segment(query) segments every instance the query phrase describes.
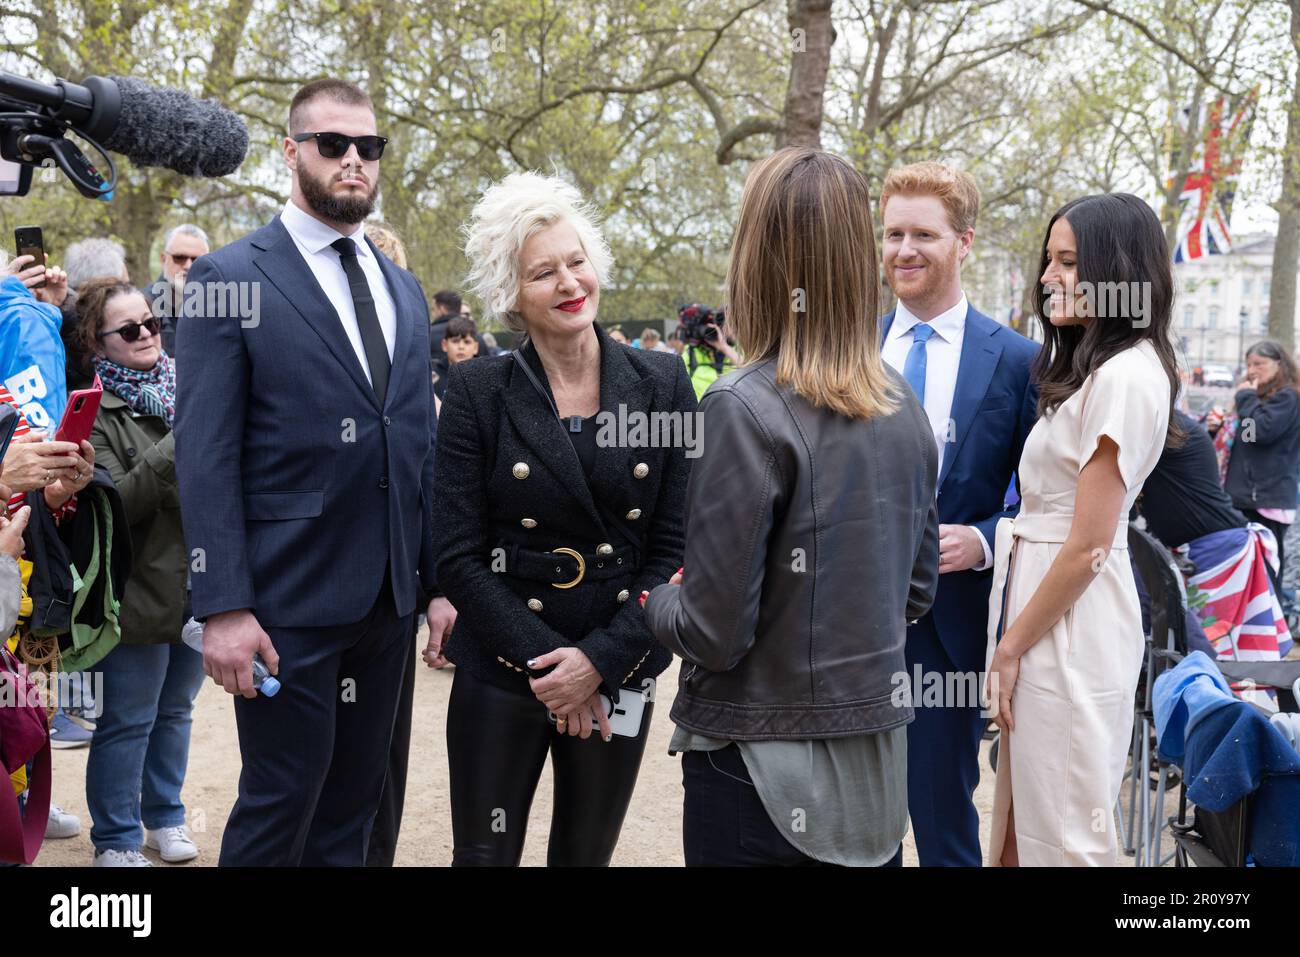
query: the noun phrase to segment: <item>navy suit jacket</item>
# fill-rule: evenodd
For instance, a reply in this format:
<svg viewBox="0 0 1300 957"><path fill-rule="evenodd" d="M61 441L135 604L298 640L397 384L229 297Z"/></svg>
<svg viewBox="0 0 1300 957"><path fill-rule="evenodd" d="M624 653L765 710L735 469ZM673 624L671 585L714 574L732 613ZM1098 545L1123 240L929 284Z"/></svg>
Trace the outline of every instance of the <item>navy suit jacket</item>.
<svg viewBox="0 0 1300 957"><path fill-rule="evenodd" d="M1018 464L1025 441L1036 420L1037 393L1031 382L1030 369L1040 346L968 306L951 416L954 421L953 440L946 448L937 487L939 523L969 525L981 531L992 550L999 518L1016 515L1020 505L1005 509L1005 493ZM992 580L992 568L980 571L970 570L940 574L935 600L929 615L945 649L958 670L980 672L984 666L987 631L987 612ZM895 315L892 311L883 318L882 342L887 336Z"/></svg>
<svg viewBox="0 0 1300 957"><path fill-rule="evenodd" d="M359 621L372 609L388 569L396 612L405 616L435 587L432 541L433 453L436 424L431 389L428 308L417 280L371 245L396 307L395 349L386 398L379 402L332 306L278 216L261 229L196 261L186 281L214 291L226 283L256 283L261 307L257 317L240 316L187 295L177 330L178 403L175 426L176 466L191 573L193 614L200 618L229 610L252 608L262 626L309 627L341 625Z"/></svg>

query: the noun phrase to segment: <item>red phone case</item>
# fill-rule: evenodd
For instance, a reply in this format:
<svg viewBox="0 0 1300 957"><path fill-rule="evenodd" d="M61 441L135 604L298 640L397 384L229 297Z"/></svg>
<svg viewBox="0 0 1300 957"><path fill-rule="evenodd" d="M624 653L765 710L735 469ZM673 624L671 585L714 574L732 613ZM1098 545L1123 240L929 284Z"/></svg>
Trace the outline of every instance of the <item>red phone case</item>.
<svg viewBox="0 0 1300 957"><path fill-rule="evenodd" d="M97 375L92 388L74 391L69 396L55 439L59 441L69 441L77 444L89 438L102 398L102 385Z"/></svg>

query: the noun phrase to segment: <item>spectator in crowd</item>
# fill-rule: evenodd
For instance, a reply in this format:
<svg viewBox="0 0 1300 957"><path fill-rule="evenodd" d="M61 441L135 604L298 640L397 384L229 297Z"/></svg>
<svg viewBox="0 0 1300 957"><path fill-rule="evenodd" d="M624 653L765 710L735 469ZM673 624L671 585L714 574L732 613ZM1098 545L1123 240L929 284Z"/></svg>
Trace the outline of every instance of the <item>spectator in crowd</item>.
<svg viewBox="0 0 1300 957"><path fill-rule="evenodd" d="M694 411L695 399L680 361L621 349L596 324L602 282L608 281L612 257L577 189L557 178L516 172L490 188L472 211L466 242L471 284L489 316L528 336L520 352L452 365L439 429L436 488L442 518L434 525L439 584L463 613L444 653L457 665L449 705L447 729L455 865L517 865L523 850L528 810L549 752L556 794L547 850L550 865L608 865L638 776L650 724L653 681L671 659L654 641L632 596L667 579L681 563L683 501L688 470L685 447L598 441L597 418L635 412L651 417L687 418ZM641 712L639 725L614 736L604 699Z"/></svg>
<svg viewBox="0 0 1300 957"><path fill-rule="evenodd" d="M683 835L687 865L900 865L907 822L906 726L913 709L891 696L904 665L907 624L929 609L938 580L937 451L921 404L881 358L877 260L868 183L851 165L829 153L789 147L755 165L745 184L728 270L728 320L750 365L719 380L701 402L703 453L694 464L686 506L685 570L649 594L645 617L656 637L684 659L672 715L677 727L669 751L681 753L685 792ZM806 290L808 311L798 315L788 308L791 286Z"/></svg>
<svg viewBox="0 0 1300 957"><path fill-rule="evenodd" d="M94 279L110 277L130 281L124 248L116 241L104 238L93 237L69 244L64 259L64 268L67 272L69 286L74 292L82 284Z"/></svg>
<svg viewBox="0 0 1300 957"><path fill-rule="evenodd" d="M470 308L462 300L459 294L453 291L444 290L434 294L434 303L435 315L430 334L435 382L445 379L449 365L448 353L442 348L442 341L446 334L448 323L457 317L472 321ZM479 356L489 354L486 344L476 332Z"/></svg>
<svg viewBox="0 0 1300 957"><path fill-rule="evenodd" d="M1185 412L1176 411L1173 418L1186 440L1181 445L1165 447L1136 504L1151 534L1190 564L1186 574L1189 595L1188 610L1189 633L1206 643L1202 650L1214 657L1232 660L1276 660L1287 655L1293 641L1271 579L1269 564L1276 559L1277 545L1271 532L1259 523L1248 522L1221 485L1213 442L1203 427Z"/></svg>
<svg viewBox="0 0 1300 957"><path fill-rule="evenodd" d="M656 330L652 328L648 328L643 330L639 338L639 347L646 351L654 351L667 352L673 351L663 344L661 334Z"/></svg>
<svg viewBox="0 0 1300 957"><path fill-rule="evenodd" d="M1285 553L1283 544L1287 529L1295 520L1297 500L1297 472L1300 468L1300 396L1297 392L1297 366L1286 348L1274 340L1261 340L1246 350L1246 375L1239 385L1230 419L1215 415L1207 419L1207 427L1215 433L1215 442L1226 460L1225 489L1237 509L1251 521L1271 530L1277 546L1277 568L1271 570L1275 589L1280 594Z"/></svg>
<svg viewBox="0 0 1300 957"><path fill-rule="evenodd" d="M611 340L621 345L630 345L629 340L621 325L614 325L607 330L607 334Z"/></svg>
<svg viewBox="0 0 1300 957"><path fill-rule="evenodd" d="M682 321L674 331L675 339L682 344L682 354L697 397L702 398L705 392L719 377L739 366L742 360L727 336L730 330L724 329L724 319L720 313L711 318L700 304L690 304L679 309L679 317Z"/></svg>
<svg viewBox="0 0 1300 957"><path fill-rule="evenodd" d="M60 308L67 294L68 277L62 270L33 262L32 256L22 256L8 262L0 278L0 380L6 384L32 427L52 433L60 420L67 395L64 346L60 335L63 319ZM38 287L43 278L46 285Z"/></svg>
<svg viewBox="0 0 1300 957"><path fill-rule="evenodd" d="M1100 194L1069 202L1053 215L1044 237L1036 305L1045 340L1033 370L1038 392L1038 420L1025 443L1018 469L1022 502L1018 516L999 521L995 537L994 582L988 608L988 694L1000 737L989 861L994 866L1111 866L1118 852L1113 817L1132 737L1133 704L1145 649L1141 613L1128 552L1128 515L1165 446L1181 439L1171 412L1177 391L1177 362L1170 336L1174 284L1165 232L1151 207L1129 194ZM1109 310L1095 290L1118 287L1150 290L1139 309Z"/></svg>
<svg viewBox="0 0 1300 957"><path fill-rule="evenodd" d="M63 307L62 338L66 356L65 373L68 391L89 387L93 379L93 353L86 352L77 333L77 320L75 304L76 291L79 286L94 279L113 278L130 283L124 250L120 243L110 239L93 237L70 244L65 255L65 266L67 270L70 293Z"/></svg>
<svg viewBox="0 0 1300 957"><path fill-rule="evenodd" d="M140 846L156 849L166 863L191 861L199 852L187 828L181 794L188 759L193 701L204 678L202 656L180 642L182 625L188 617L186 583L188 560L183 537L174 456L175 375L172 359L162 350L159 318L143 292L116 278L85 282L79 289L77 332L105 389L91 437L98 461L108 469L120 493L130 526L134 563L120 607L121 641L96 665L103 682L102 704L86 768L86 797L91 816L95 866L150 866Z"/></svg>
<svg viewBox="0 0 1300 957"><path fill-rule="evenodd" d="M41 492L47 510L58 518L75 508L75 493L85 487L92 472L94 460L91 444L43 440L56 426L48 403L56 402L60 416L66 396L63 375L57 371L65 360L57 331L62 320L58 307L67 297L67 275L59 268L36 264L29 255L10 260L4 255L5 266L0 272L0 329L3 333L4 380L17 388L16 395L0 384L0 402L13 406L18 413L18 423L2 464L10 519L25 511L28 492ZM69 716L59 702L49 724L51 746L58 749L85 747L90 743L92 730ZM73 837L81 830L78 818L53 804L45 832L49 838ZM33 431L27 412L47 423L44 429ZM47 383L54 382L53 395ZM37 287L44 276L45 286ZM16 647L18 634L11 639Z"/></svg>
<svg viewBox="0 0 1300 957"><path fill-rule="evenodd" d="M447 323L441 346L450 367L475 357L479 354L479 344L476 327L473 321L462 316L456 316ZM440 401L444 400L447 382L447 378L444 374L434 383L435 394Z"/></svg>
<svg viewBox="0 0 1300 957"><path fill-rule="evenodd" d="M379 220L367 220L364 224L365 234L376 247L395 264L404 269L408 268L407 254L404 243L394 227L386 222Z"/></svg>
<svg viewBox="0 0 1300 957"><path fill-rule="evenodd" d="M166 233L161 256L161 272L149 290L150 304L162 324L161 347L170 356L175 354L175 327L183 301L187 275L195 260L210 251L209 241L205 232L196 225L187 223L175 227Z"/></svg>
<svg viewBox="0 0 1300 957"><path fill-rule="evenodd" d="M430 341L435 372L444 377L448 366L447 356L441 346L442 339L445 335L447 323L454 317L460 316L462 303L459 293L451 290L440 290L433 295L434 316L430 334Z"/></svg>
<svg viewBox="0 0 1300 957"><path fill-rule="evenodd" d="M483 332L480 336L481 341L486 345L486 352L482 354L496 356L507 354L507 350L500 347L494 335L489 332ZM468 318L466 315L462 318Z"/></svg>

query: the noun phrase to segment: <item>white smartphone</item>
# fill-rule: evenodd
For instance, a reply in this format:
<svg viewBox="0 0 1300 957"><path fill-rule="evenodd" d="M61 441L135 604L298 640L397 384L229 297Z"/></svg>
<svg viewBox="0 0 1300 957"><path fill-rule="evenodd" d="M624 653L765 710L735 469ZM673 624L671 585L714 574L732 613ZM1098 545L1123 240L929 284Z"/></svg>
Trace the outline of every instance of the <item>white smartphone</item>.
<svg viewBox="0 0 1300 957"><path fill-rule="evenodd" d="M640 732L646 698L645 694L634 689L622 689L619 696L619 704L611 710L611 703L608 695L600 694L599 699L609 721L611 733L626 737L636 737ZM548 711L548 720L555 723L555 715ZM596 725L596 717L593 712L592 718L594 730Z"/></svg>

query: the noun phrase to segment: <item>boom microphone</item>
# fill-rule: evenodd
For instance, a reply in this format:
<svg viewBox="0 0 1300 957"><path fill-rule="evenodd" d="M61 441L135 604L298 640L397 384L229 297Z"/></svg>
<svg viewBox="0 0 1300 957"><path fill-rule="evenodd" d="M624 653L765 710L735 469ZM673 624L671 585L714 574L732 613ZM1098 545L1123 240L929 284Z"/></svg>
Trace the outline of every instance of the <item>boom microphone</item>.
<svg viewBox="0 0 1300 957"><path fill-rule="evenodd" d="M199 100L177 89L154 87L132 77L88 77L83 85L59 79L52 85L32 81L0 70L0 105L26 104L42 110L42 114L63 123L108 149L124 155L137 165L163 167L188 176L217 177L234 172L243 161L250 139L241 118L214 100Z"/></svg>
<svg viewBox="0 0 1300 957"><path fill-rule="evenodd" d="M156 88L132 77L111 77L120 92L121 105L115 128L101 141L104 147L127 156L135 165L164 167L186 176L219 177L235 172L245 157L250 141L244 121L214 100L199 100L173 88Z"/></svg>

